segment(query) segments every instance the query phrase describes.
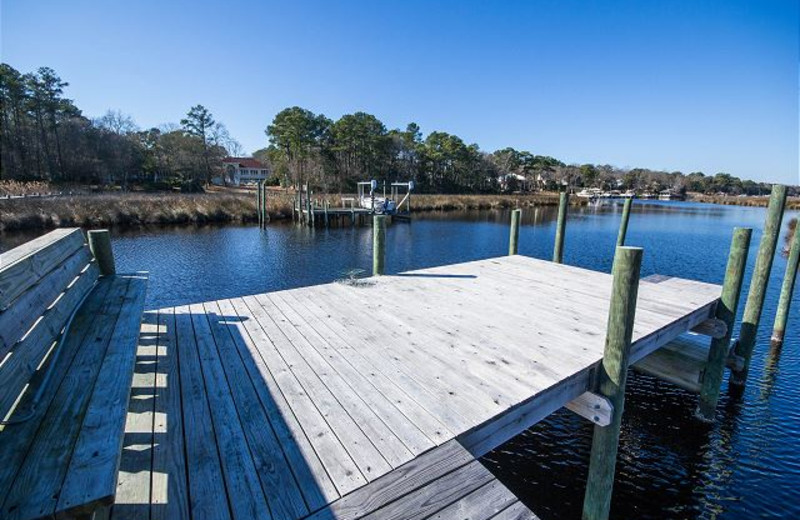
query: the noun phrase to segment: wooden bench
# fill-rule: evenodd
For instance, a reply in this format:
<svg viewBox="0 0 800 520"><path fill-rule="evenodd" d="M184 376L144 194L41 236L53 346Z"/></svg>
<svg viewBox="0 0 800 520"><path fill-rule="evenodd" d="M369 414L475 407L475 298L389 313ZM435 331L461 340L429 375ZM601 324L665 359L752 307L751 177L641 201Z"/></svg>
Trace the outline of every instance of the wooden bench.
<svg viewBox="0 0 800 520"><path fill-rule="evenodd" d="M0 420L0 519L58 518L90 518L113 503L141 315L143 311L147 278L145 274L116 275L107 232L93 232L93 255L80 229L59 229L0 255Z"/></svg>

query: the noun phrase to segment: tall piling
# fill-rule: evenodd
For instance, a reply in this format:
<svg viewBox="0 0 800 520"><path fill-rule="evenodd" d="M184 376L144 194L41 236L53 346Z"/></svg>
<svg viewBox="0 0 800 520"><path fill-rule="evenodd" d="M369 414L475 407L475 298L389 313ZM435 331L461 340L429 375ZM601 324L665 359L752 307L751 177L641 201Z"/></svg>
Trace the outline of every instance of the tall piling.
<svg viewBox="0 0 800 520"><path fill-rule="evenodd" d="M794 232L791 239L790 249L780 295L779 302L771 338L773 343L782 344L789 314L790 305L795 284L798 268L798 264L800 264L800 219L795 224Z"/></svg>
<svg viewBox="0 0 800 520"><path fill-rule="evenodd" d="M635 314L643 249L623 246L616 248L613 270L613 277L604 354L599 367L597 393L607 398L613 406L611 422L606 426L595 425L593 435L587 486L584 500L582 516L583 520L606 520L609 514L624 402L624 397Z"/></svg>
<svg viewBox="0 0 800 520"><path fill-rule="evenodd" d="M730 382L741 387L745 384L757 336L758 328L776 248L778 242L786 198L786 187L781 185L774 185L772 191L767 211L767 216L751 281L739 337L735 350L736 355L742 359L741 370L733 370Z"/></svg>
<svg viewBox="0 0 800 520"><path fill-rule="evenodd" d="M634 198L630 197L625 199L623 207L622 218L618 234L616 246L624 246L628 227L628 223L633 199Z"/></svg>
<svg viewBox="0 0 800 520"><path fill-rule="evenodd" d="M262 195L262 191L263 187L260 181L257 184L257 191L256 195L257 201L257 215L259 227L262 227L262 219L263 215L262 206L263 199Z"/></svg>
<svg viewBox="0 0 800 520"><path fill-rule="evenodd" d="M373 220L373 275L383 275L385 272L386 224L386 215L374 215Z"/></svg>
<svg viewBox="0 0 800 520"><path fill-rule="evenodd" d="M110 238L110 232L106 229L90 230L87 235L89 248L96 260L101 275L112 275L116 273L115 264Z"/></svg>
<svg viewBox="0 0 800 520"><path fill-rule="evenodd" d="M713 421L719 397L735 321L751 239L752 230L748 228L735 228L731 244L723 285L721 298L716 308L715 317L726 324L726 333L723 338L712 338L702 379L698 406L696 413L697 417L705 421Z"/></svg>
<svg viewBox="0 0 800 520"><path fill-rule="evenodd" d="M567 209L569 201L569 197L567 192L560 192L558 216L555 240L553 258L553 262L558 263L562 263L563 259L563 251L565 235L565 230L567 214Z"/></svg>
<svg viewBox="0 0 800 520"><path fill-rule="evenodd" d="M509 255L516 255L518 251L519 228L520 224L522 209L514 209L511 214L511 220L509 244Z"/></svg>

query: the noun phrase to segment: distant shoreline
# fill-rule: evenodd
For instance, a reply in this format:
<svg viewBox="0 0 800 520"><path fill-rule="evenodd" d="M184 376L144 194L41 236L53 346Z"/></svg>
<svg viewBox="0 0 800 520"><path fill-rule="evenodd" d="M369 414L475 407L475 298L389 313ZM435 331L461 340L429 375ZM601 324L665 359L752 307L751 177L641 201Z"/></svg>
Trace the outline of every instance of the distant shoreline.
<svg viewBox="0 0 800 520"><path fill-rule="evenodd" d="M20 198L12 199L0 198L0 232L43 230L66 226L131 228L220 223L248 223L257 221L257 209L254 190L230 188L213 188L208 193L190 194L163 192L107 192ZM532 194L483 195L471 194L413 194L412 199L413 211L490 210L537 206L553 206L558 204L558 194L554 192L541 192ZM271 219L278 221L292 218L292 204L293 196L291 192L275 189L268 195L268 207ZM727 197L690 194L688 201L730 205L753 206L767 206L768 197ZM787 209L800 209L800 198L794 197L787 202ZM332 207L339 204L339 194L327 196ZM585 205L587 200L572 196L572 205Z"/></svg>

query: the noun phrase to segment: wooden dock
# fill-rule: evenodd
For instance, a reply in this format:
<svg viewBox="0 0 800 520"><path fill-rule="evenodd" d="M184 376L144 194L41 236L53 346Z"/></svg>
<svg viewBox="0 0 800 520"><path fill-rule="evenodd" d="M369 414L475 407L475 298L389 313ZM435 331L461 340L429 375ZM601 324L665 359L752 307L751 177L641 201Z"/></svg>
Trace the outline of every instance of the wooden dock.
<svg viewBox="0 0 800 520"><path fill-rule="evenodd" d="M515 255L344 283L336 283L150 311L144 315L113 518L272 518L276 519L391 518L536 518L475 459L567 405L575 411L592 385L603 355L612 284L612 275ZM629 363L634 363L714 316L721 287L673 277L640 283Z"/></svg>

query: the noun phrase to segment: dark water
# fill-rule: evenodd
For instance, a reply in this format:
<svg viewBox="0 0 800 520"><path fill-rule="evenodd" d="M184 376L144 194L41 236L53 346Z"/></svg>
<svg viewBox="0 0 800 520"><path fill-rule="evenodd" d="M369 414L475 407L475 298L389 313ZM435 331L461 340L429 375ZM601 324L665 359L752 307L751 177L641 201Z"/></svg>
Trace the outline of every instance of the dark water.
<svg viewBox="0 0 800 520"><path fill-rule="evenodd" d="M800 291L796 290L783 352L770 351L769 337L786 260L778 255L774 265L748 386L742 396L729 393L725 384L717 423L707 427L691 417L697 397L653 378L632 374L629 382L612 511L613 519L690 519L800 518ZM113 243L119 271L148 270L152 274L147 305L152 308L322 283L343 277L351 269L371 269L371 228L317 230L278 224L262 232L254 227L215 227L117 233ZM636 203L631 218L627 244L645 247L642 276L656 273L721 283L733 226L754 227L748 273L752 269L765 213L763 209L675 203ZM563 410L488 455L483 461L544 520L580 518L592 429L589 423ZM412 223L391 225L387 238L387 271L393 272L502 255L507 252L509 215L504 212L473 212L418 215ZM564 262L598 270L609 271L622 206L570 209ZM520 235L520 253L539 258L551 257L554 234L554 209L526 210ZM0 249L7 249L28 236L4 237Z"/></svg>

